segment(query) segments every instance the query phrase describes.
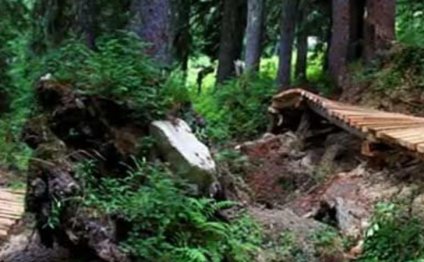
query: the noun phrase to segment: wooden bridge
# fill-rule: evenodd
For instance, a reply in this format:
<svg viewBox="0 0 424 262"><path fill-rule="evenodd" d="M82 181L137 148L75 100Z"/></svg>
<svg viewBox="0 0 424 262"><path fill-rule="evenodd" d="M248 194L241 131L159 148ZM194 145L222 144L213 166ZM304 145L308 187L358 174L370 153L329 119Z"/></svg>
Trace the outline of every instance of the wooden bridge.
<svg viewBox="0 0 424 262"><path fill-rule="evenodd" d="M6 188L0 188L0 241L4 240L8 237L10 229L20 220L22 219L24 212L24 194L25 194L24 190L17 190Z"/></svg>
<svg viewBox="0 0 424 262"><path fill-rule="evenodd" d="M371 142L382 143L390 145L398 145L414 153L418 153L420 156L424 156L424 118L411 116L403 114L385 112L346 104L330 100L301 89L292 89L283 92L273 97L272 104L269 109L273 113L281 112L288 108L298 108L306 106L333 124L338 126L353 134L365 139L365 141Z"/></svg>

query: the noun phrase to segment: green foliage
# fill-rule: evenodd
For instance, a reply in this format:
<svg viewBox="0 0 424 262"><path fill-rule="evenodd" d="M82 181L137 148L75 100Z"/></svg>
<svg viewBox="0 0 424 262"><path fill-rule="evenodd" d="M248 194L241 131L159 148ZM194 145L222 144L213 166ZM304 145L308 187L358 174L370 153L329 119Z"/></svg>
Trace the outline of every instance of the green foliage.
<svg viewBox="0 0 424 262"><path fill-rule="evenodd" d="M31 152L27 146L20 142L20 132L27 117L33 108L32 90L33 84L32 80L38 69L37 65L33 62L30 55L27 50L29 40L26 30L28 26L28 7L21 1L0 1L0 26L2 29L0 33L0 107L1 114L0 121L0 162L3 166L15 168L21 170L26 168Z"/></svg>
<svg viewBox="0 0 424 262"><path fill-rule="evenodd" d="M63 41L70 38L73 35L83 35L85 30L90 29L91 33L97 36L111 33L126 28L130 17L128 8L130 4L130 0L97 0L85 1L63 0L59 1L53 0L15 0L12 2L26 2L27 5L31 4L30 12L31 18L31 48L35 53L40 54L51 51L61 45Z"/></svg>
<svg viewBox="0 0 424 262"><path fill-rule="evenodd" d="M176 104L186 102L189 97L183 83L183 77L177 72L167 77L160 71L148 57L143 54L143 46L140 40L132 34L122 33L116 35L100 37L97 42L97 50L93 51L78 40L70 40L61 47L45 56L43 60L45 71L52 74L56 80L74 85L83 93L93 95L100 95L128 104L134 108L140 118L147 123L152 120L163 117L167 110Z"/></svg>
<svg viewBox="0 0 424 262"><path fill-rule="evenodd" d="M28 161L30 151L26 146L19 142L21 130L30 112L34 110L33 87L40 77L48 73L53 75L54 79L62 83L72 84L82 93L107 97L122 103L126 103L133 108L137 118L147 124L154 119L162 118L170 108L189 102L189 96L184 84L184 76L178 72L173 72L167 76L157 68L142 52L142 45L139 39L126 33L120 33L98 38L97 51L90 50L86 45L75 39L68 40L60 47L38 57L31 54L28 50L29 38L25 36L10 39L7 51L14 59L9 62L7 71L8 81L1 86L0 91L6 94L9 102L8 111L2 117L0 121L0 161L24 170Z"/></svg>
<svg viewBox="0 0 424 262"><path fill-rule="evenodd" d="M215 158L216 161L221 168L227 168L229 173L233 174L242 175L244 172L245 167L249 166L250 164L249 160L247 156L242 154L241 152L233 149L223 149L216 153Z"/></svg>
<svg viewBox="0 0 424 262"><path fill-rule="evenodd" d="M215 218L216 211L231 206L230 202L219 202L209 199L198 199L185 195L185 184L173 178L165 167L151 164L143 161L137 163L137 167L124 178L101 178L98 182L91 173L92 164L88 163L81 165L78 173L80 178L84 183L84 202L86 206L95 208L108 215L117 215L130 223L131 227L128 238L122 243L122 249L141 261L221 261L225 258L234 261L249 261L260 243L260 231L257 225L248 217L243 217L234 221L227 223Z"/></svg>
<svg viewBox="0 0 424 262"><path fill-rule="evenodd" d="M398 1L397 8L397 36L400 41L410 45L414 45L424 47L424 3L419 0L406 0L402 1Z"/></svg>
<svg viewBox="0 0 424 262"><path fill-rule="evenodd" d="M360 83L369 83L370 85L369 91L386 92L388 95L390 92L403 91L407 91L414 95L420 89L424 89L424 48L416 46L411 46L399 45L394 47L391 53L388 57L383 58L382 65L378 65L371 67L365 67L358 63L352 65L352 71L357 72L355 76L355 80ZM370 99L374 99L372 96Z"/></svg>
<svg viewBox="0 0 424 262"><path fill-rule="evenodd" d="M62 210L63 204L63 203L55 198L53 198L51 206L51 210L46 224L45 223L44 227L48 227L52 229L54 229L60 225L60 215Z"/></svg>
<svg viewBox="0 0 424 262"><path fill-rule="evenodd" d="M280 236L280 239L278 240L279 244L275 249L275 253L279 260L280 261L289 261L304 262L308 261L307 256L306 256L296 240L296 236L291 232L289 231L285 231L287 232L283 232Z"/></svg>
<svg viewBox="0 0 424 262"><path fill-rule="evenodd" d="M376 206L375 213L371 224L366 233L366 237L364 245L364 253L360 261L392 262L403 261L419 261L424 259L424 224L421 219L413 216L403 206L391 203L381 203Z"/></svg>
<svg viewBox="0 0 424 262"><path fill-rule="evenodd" d="M312 236L314 244L317 249L323 249L327 250L328 253L333 253L339 249L340 245L340 236L338 232L334 229L330 227L325 227L327 228L318 231Z"/></svg>
<svg viewBox="0 0 424 262"><path fill-rule="evenodd" d="M396 53L393 58L393 62L394 70L399 72L403 75L410 74L418 77L416 78L422 81L418 86L424 88L424 77L418 78L419 76L423 76L424 72L424 48L413 46L405 46L400 52Z"/></svg>
<svg viewBox="0 0 424 262"><path fill-rule="evenodd" d="M310 54L308 58L307 78L311 86L312 86L321 93L325 95L329 95L333 93L335 89L334 84L327 72L323 72L323 64L326 59L323 52L319 51L314 51L314 53Z"/></svg>
<svg viewBox="0 0 424 262"><path fill-rule="evenodd" d="M196 109L206 118L208 125L208 134L215 142L223 142L231 138L244 139L251 138L266 131L268 120L266 116L269 102L272 96L276 91L274 80L266 76L260 76L244 75L239 78L218 86L214 90L209 89L196 99L195 104Z"/></svg>

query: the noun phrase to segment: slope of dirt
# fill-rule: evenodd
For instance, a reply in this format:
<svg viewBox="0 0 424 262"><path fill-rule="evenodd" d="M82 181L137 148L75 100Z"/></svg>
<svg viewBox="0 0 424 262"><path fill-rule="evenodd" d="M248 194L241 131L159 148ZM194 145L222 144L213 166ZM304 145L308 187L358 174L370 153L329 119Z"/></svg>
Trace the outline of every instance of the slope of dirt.
<svg viewBox="0 0 424 262"><path fill-rule="evenodd" d="M350 87L345 89L340 99L342 101L392 112L396 112L420 116L424 116L424 110L422 105L424 104L424 49L419 47L407 46L398 44L393 47L391 51L376 61L373 68L355 67L351 68L352 83Z"/></svg>
<svg viewBox="0 0 424 262"><path fill-rule="evenodd" d="M237 147L243 155L248 157L250 164L245 166L245 180L253 192L253 201L249 209L252 216L263 225L272 245L280 245L278 238L288 233L297 236L295 241L306 261L344 261L349 258L354 258L360 249L361 241L370 222L375 206L378 202L401 200L408 205L411 212L424 214L424 206L419 204L423 202L424 180L420 175L424 170L424 165L422 161L398 154L394 166L380 159L362 157L359 148L351 145L360 143L355 138L343 132L331 133L313 143L306 143L295 133L289 132L278 135L267 134L261 139L245 143ZM344 254L331 254L335 260L324 260L317 251L311 236L320 233L320 229L330 226L342 236L352 240L352 251L347 248ZM338 149L333 153L336 144ZM273 250L267 251L275 255Z"/></svg>

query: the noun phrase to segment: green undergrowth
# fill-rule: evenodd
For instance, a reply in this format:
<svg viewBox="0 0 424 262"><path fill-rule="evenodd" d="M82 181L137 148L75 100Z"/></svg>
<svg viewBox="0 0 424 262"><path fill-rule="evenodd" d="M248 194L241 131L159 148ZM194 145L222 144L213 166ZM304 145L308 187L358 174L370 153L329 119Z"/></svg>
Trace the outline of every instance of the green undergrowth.
<svg viewBox="0 0 424 262"><path fill-rule="evenodd" d="M35 102L33 93L34 81L39 75L42 65L26 51L28 42L26 37L21 37L8 41L7 50L10 56L14 58L10 60L8 65L5 69L5 73L7 77L2 79L2 84L0 87L0 91L3 95L3 101L6 106L0 117L0 162L3 167L20 170L25 170L31 155L31 150L25 144L21 142L21 131L29 115L35 108Z"/></svg>
<svg viewBox="0 0 424 262"><path fill-rule="evenodd" d="M367 229L363 254L359 261L368 262L397 262L399 261L414 262L424 261L424 222L419 218L411 214L405 206L399 203L379 203L376 207L371 226Z"/></svg>
<svg viewBox="0 0 424 262"><path fill-rule="evenodd" d="M357 63L351 66L355 82L355 86L361 87L362 91L358 101L351 101L368 107L372 107L385 110L415 115L423 115L424 111L422 107L421 99L424 94L424 48L414 45L397 44L390 51L374 61L374 65L368 66ZM345 91L349 94L349 89Z"/></svg>
<svg viewBox="0 0 424 262"><path fill-rule="evenodd" d="M274 79L264 74L259 76L255 76L246 74L237 79L231 80L214 88L210 88L206 90L198 97L194 99L195 108L207 120L207 133L212 140L217 143L222 143L231 139L245 140L257 136L266 131L267 125L269 120L267 117L267 107L272 96L276 91Z"/></svg>
<svg viewBox="0 0 424 262"><path fill-rule="evenodd" d="M216 85L214 76L217 72L213 72L206 75L202 83L202 92L198 94L198 87L196 81L197 74L202 67L217 67L207 59L202 57L190 62L188 73L187 84L191 92L191 96L195 109L206 119L207 127L206 126L207 134L212 141L217 144L221 144L233 140L238 140L243 141L248 139L252 139L265 132L269 123L267 109L271 101L271 97L277 93L278 89L275 81L278 65L278 58L274 56L270 58L265 58L261 60L260 74L251 74L247 73L237 78L228 81L220 85ZM327 75L322 70L323 54L311 54L309 57L309 64L307 72L309 82L307 86L311 86L322 92L329 95L333 90L333 86ZM299 81L293 80L294 85L302 85Z"/></svg>
<svg viewBox="0 0 424 262"><path fill-rule="evenodd" d="M278 261L287 261L306 262L309 260L307 255L306 255L304 250L299 245L298 241L296 241L296 236L293 232L285 231L280 236L277 242L278 243L274 243L274 247L272 248L274 259L281 259Z"/></svg>
<svg viewBox="0 0 424 262"><path fill-rule="evenodd" d="M347 240L334 228L329 226L327 226L319 230L312 235L312 242L314 246L317 257L323 258L328 257L332 257L336 258L342 254L345 247L344 245Z"/></svg>
<svg viewBox="0 0 424 262"><path fill-rule="evenodd" d="M44 69L46 73L51 73L54 79L60 82L71 84L84 94L103 96L129 105L135 109L139 119L145 120L146 123L163 117L167 111L178 105L189 101L189 96L184 84L184 78L182 73L163 70L157 67L143 52L143 43L135 36L128 33L121 33L102 37L97 40L96 50L91 50L84 44L77 40L70 40L61 47L45 56L42 62L46 65Z"/></svg>
<svg viewBox="0 0 424 262"><path fill-rule="evenodd" d="M195 198L187 195L185 183L172 176L166 167L162 165L156 165L143 161L137 161L136 167L123 178L101 178L97 180L92 172L93 163L87 162L80 165L77 174L84 187L83 203L86 207L95 208L99 212L110 216L117 215L131 225L128 235L121 243L122 250L133 256L138 261L173 261L177 262L230 261L250 261L256 253L261 243L261 229L247 216L243 215L229 223L217 218L216 212L235 204L230 202L221 202L205 198Z"/></svg>
<svg viewBox="0 0 424 262"><path fill-rule="evenodd" d="M371 77L372 82L371 87L375 90L379 90L410 89L424 89L424 48L416 46L398 46L393 51L389 58L383 63L383 67L379 70L372 68L365 72L365 76Z"/></svg>
<svg viewBox="0 0 424 262"><path fill-rule="evenodd" d="M37 112L37 106L34 97L35 86L41 77L49 75L53 81L63 84L70 84L81 94L106 97L125 104L134 109L135 117L147 125L152 120L163 118L169 110L173 110L190 101L187 89L184 84L184 75L178 71L170 72L157 68L153 62L143 54L142 44L139 39L129 33L117 33L117 34L99 37L96 50L90 50L87 46L77 39L70 39L57 48L40 55L31 54L28 50L29 42L25 36L11 40L8 50L14 58L8 65L6 72L9 80L2 85L0 91L6 94L7 101L9 105L6 111L0 118L0 162L4 165L25 169L32 151L20 142L20 136L23 126L30 115Z"/></svg>
<svg viewBox="0 0 424 262"><path fill-rule="evenodd" d="M398 40L409 45L419 46L424 48L424 1L399 1L397 5L397 26L396 24L397 38Z"/></svg>

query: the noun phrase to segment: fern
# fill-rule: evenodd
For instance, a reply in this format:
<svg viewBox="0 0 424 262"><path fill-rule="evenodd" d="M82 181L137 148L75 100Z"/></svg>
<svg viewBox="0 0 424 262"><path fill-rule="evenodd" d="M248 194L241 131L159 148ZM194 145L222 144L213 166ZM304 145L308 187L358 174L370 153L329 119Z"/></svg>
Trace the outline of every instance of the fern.
<svg viewBox="0 0 424 262"><path fill-rule="evenodd" d="M137 161L136 168L127 176L123 178L103 178L98 181L84 178L91 175L86 168L80 168L78 177L85 181L85 204L92 208L98 208L102 212L109 215L116 214L128 221L132 226L127 239L122 242L122 249L141 261L221 261L224 257L236 261L248 261L260 243L260 235L255 224L246 218L228 224L215 218L216 211L232 206L234 203L226 201L222 202L204 198L198 199L184 195L185 184L175 180L164 166L150 164L144 161Z"/></svg>
<svg viewBox="0 0 424 262"><path fill-rule="evenodd" d="M209 261L204 253L205 253L205 251L201 249L191 248L187 247L184 247L180 248L176 248L172 251L171 256L171 258L178 260L176 261L198 262L207 262Z"/></svg>

